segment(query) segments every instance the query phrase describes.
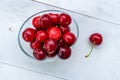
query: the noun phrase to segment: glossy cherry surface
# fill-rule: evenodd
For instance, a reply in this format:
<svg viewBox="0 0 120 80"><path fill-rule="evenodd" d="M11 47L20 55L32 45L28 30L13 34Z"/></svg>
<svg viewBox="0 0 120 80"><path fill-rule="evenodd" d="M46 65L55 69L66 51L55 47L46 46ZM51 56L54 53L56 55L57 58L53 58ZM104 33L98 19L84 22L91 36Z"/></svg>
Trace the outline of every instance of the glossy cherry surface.
<svg viewBox="0 0 120 80"><path fill-rule="evenodd" d="M40 27L43 29L49 29L47 28L51 27L52 22L50 16L47 14L45 14L41 16L40 21Z"/></svg>
<svg viewBox="0 0 120 80"><path fill-rule="evenodd" d="M69 26L63 27L64 26L59 26L60 29L62 34L63 34L68 31L70 31L70 27Z"/></svg>
<svg viewBox="0 0 120 80"><path fill-rule="evenodd" d="M43 47L48 54L51 54L55 52L57 48L58 45L57 40L53 39L47 39L44 43Z"/></svg>
<svg viewBox="0 0 120 80"><path fill-rule="evenodd" d="M68 59L71 55L71 49L68 47L61 46L59 50L58 55L61 59Z"/></svg>
<svg viewBox="0 0 120 80"><path fill-rule="evenodd" d="M50 17L52 21L52 25L54 26L59 24L59 14L51 13L49 13Z"/></svg>
<svg viewBox="0 0 120 80"><path fill-rule="evenodd" d="M42 47L42 43L41 43L37 41L34 41L30 43L30 47L34 50L35 49L40 49Z"/></svg>
<svg viewBox="0 0 120 80"><path fill-rule="evenodd" d="M26 28L23 32L22 34L22 38L27 42L31 42L35 39L36 31L32 28Z"/></svg>
<svg viewBox="0 0 120 80"><path fill-rule="evenodd" d="M61 13L60 15L59 24L62 26L66 26L70 24L71 22L71 18L68 14L64 13Z"/></svg>
<svg viewBox="0 0 120 80"><path fill-rule="evenodd" d="M36 37L36 41L41 42L45 42L45 41L48 37L48 35L46 31L42 30L41 30L37 32Z"/></svg>
<svg viewBox="0 0 120 80"><path fill-rule="evenodd" d="M40 16L35 16L37 17L34 17L32 21L32 25L37 29L41 28L40 27Z"/></svg>
<svg viewBox="0 0 120 80"><path fill-rule="evenodd" d="M100 45L101 44L103 39L101 34L99 33L95 33L91 34L89 38L90 42L96 45Z"/></svg>
<svg viewBox="0 0 120 80"><path fill-rule="evenodd" d="M66 43L64 44L73 45L75 43L76 39L75 35L71 32L67 32L63 34L65 35L62 36L62 40Z"/></svg>
<svg viewBox="0 0 120 80"><path fill-rule="evenodd" d="M44 49L40 48L42 49L35 49L33 52L34 57L38 60L44 60L46 57L46 51L45 53Z"/></svg>
<svg viewBox="0 0 120 80"><path fill-rule="evenodd" d="M54 39L59 40L61 36L61 32L59 28L55 26L53 27L52 27L47 30L49 38L50 38Z"/></svg>

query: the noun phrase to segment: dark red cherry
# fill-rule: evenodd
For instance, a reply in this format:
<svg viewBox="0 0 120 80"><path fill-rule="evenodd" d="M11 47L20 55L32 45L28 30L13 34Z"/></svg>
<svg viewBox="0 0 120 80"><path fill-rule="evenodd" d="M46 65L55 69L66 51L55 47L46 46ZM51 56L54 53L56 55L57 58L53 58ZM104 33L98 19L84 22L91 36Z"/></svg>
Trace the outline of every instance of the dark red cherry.
<svg viewBox="0 0 120 80"><path fill-rule="evenodd" d="M67 44L61 39L60 38L58 45L59 46L63 46L70 47L72 45Z"/></svg>
<svg viewBox="0 0 120 80"><path fill-rule="evenodd" d="M72 45L75 43L76 39L75 35L71 32L67 32L63 34L62 39L65 43L65 44Z"/></svg>
<svg viewBox="0 0 120 80"><path fill-rule="evenodd" d="M59 46L64 46L65 44L65 42L61 39L60 38L58 45Z"/></svg>
<svg viewBox="0 0 120 80"><path fill-rule="evenodd" d="M54 57L58 54L59 50L59 47L57 47L56 51L54 53L48 54L46 55L49 57Z"/></svg>
<svg viewBox="0 0 120 80"><path fill-rule="evenodd" d="M52 27L47 30L49 38L50 38L54 39L59 40L61 36L61 32L59 28L57 27Z"/></svg>
<svg viewBox="0 0 120 80"><path fill-rule="evenodd" d="M34 49L38 49L42 47L42 43L41 43L37 41L34 41L30 43L30 47L34 50Z"/></svg>
<svg viewBox="0 0 120 80"><path fill-rule="evenodd" d="M22 35L23 39L27 42L31 42L34 41L36 33L37 32L33 29L31 28L27 28L23 31Z"/></svg>
<svg viewBox="0 0 120 80"><path fill-rule="evenodd" d="M48 35L46 31L42 30L41 30L37 32L36 37L36 41L41 42L45 42L45 41L48 37Z"/></svg>
<svg viewBox="0 0 120 80"><path fill-rule="evenodd" d="M46 57L46 53L44 49L40 48L41 49L35 49L33 52L34 57L38 60L44 60Z"/></svg>
<svg viewBox="0 0 120 80"><path fill-rule="evenodd" d="M59 50L58 55L61 59L68 59L71 55L71 49L69 47L61 46Z"/></svg>
<svg viewBox="0 0 120 80"><path fill-rule="evenodd" d="M68 26L71 22L71 18L68 14L64 13L61 13L60 15L59 24L62 26Z"/></svg>
<svg viewBox="0 0 120 80"><path fill-rule="evenodd" d="M58 46L57 41L58 40L53 39L49 39L45 41L43 47L48 54L51 54L55 52L57 48L57 44Z"/></svg>
<svg viewBox="0 0 120 80"><path fill-rule="evenodd" d="M103 39L101 34L99 33L94 33L90 35L89 39L92 44L92 46L90 52L84 57L87 58L91 55L91 54L93 50L95 44L96 45L100 45L102 43Z"/></svg>
<svg viewBox="0 0 120 80"><path fill-rule="evenodd" d="M54 26L59 24L59 14L51 13L48 14L50 15L52 22L53 27Z"/></svg>
<svg viewBox="0 0 120 80"><path fill-rule="evenodd" d="M40 27L44 29L49 29L47 28L51 27L52 22L50 16L47 14L45 14L41 16L40 21Z"/></svg>
<svg viewBox="0 0 120 80"><path fill-rule="evenodd" d="M70 31L70 27L68 26L62 27L64 26L59 26L60 29L62 33L63 34L68 31Z"/></svg>
<svg viewBox="0 0 120 80"><path fill-rule="evenodd" d="M102 35L99 33L94 33L92 34L91 34L89 38L90 42L96 45L100 45L101 44L103 39L102 40Z"/></svg>
<svg viewBox="0 0 120 80"><path fill-rule="evenodd" d="M33 18L32 23L35 28L38 29L40 28L40 16L37 16Z"/></svg>
<svg viewBox="0 0 120 80"><path fill-rule="evenodd" d="M49 54L48 52L47 57L55 57L56 55L56 53L53 53Z"/></svg>

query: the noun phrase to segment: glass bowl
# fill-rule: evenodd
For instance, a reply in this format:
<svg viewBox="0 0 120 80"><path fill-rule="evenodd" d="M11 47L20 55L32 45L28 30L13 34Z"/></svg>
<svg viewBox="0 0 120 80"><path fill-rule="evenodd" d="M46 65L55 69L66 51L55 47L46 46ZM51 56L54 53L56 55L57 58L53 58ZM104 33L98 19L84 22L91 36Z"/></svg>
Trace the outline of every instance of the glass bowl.
<svg viewBox="0 0 120 80"><path fill-rule="evenodd" d="M79 34L78 24L77 23L73 17L73 16L68 13L58 10L43 10L45 11L41 11L39 12L34 14L27 19L26 20L22 25L20 28L18 35L18 41L20 48L23 52L24 54L33 59L37 60L38 59L34 58L33 53L33 51L30 47L30 43L27 42L23 40L22 36L22 32L27 28L29 27L34 28L32 24L32 19L36 16L45 14L50 13L60 13L58 14L63 13L65 13L70 15L72 20L71 24L70 25L71 32L73 32L75 34L76 38L76 40L77 41ZM45 58L47 59L41 61L47 62L49 61L53 61L59 58L58 57L58 56L57 56L50 58ZM75 45L76 42L74 43L75 44L71 46L71 49L73 49Z"/></svg>

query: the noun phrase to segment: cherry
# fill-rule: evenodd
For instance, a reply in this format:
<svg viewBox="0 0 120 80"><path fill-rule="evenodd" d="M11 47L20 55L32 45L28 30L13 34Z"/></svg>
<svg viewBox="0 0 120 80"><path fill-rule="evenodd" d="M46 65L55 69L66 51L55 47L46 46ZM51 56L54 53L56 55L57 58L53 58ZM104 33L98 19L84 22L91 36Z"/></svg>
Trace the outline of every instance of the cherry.
<svg viewBox="0 0 120 80"><path fill-rule="evenodd" d="M46 57L46 53L44 49L40 48L41 49L35 49L33 52L34 57L38 60L44 60Z"/></svg>
<svg viewBox="0 0 120 80"><path fill-rule="evenodd" d="M99 33L94 33L90 35L89 39L92 44L91 50L90 50L89 54L88 54L85 56L86 58L90 56L93 50L95 44L96 45L100 45L102 43L103 39L101 34Z"/></svg>
<svg viewBox="0 0 120 80"><path fill-rule="evenodd" d="M59 46L63 46L70 47L72 45L67 44L61 39L60 38L58 45Z"/></svg>
<svg viewBox="0 0 120 80"><path fill-rule="evenodd" d="M89 39L91 43L92 43L96 45L100 45L101 44L103 39L102 40L102 35L99 33L92 33L94 34L90 35Z"/></svg>
<svg viewBox="0 0 120 80"><path fill-rule="evenodd" d="M59 50L59 47L57 47L56 51L54 53L48 54L46 55L49 57L54 57L58 54Z"/></svg>
<svg viewBox="0 0 120 80"><path fill-rule="evenodd" d="M43 47L49 55L50 54L51 54L55 52L57 48L57 44L58 46L57 41L58 40L53 39L49 39L45 41Z"/></svg>
<svg viewBox="0 0 120 80"><path fill-rule="evenodd" d="M70 31L70 27L69 26L63 27L64 26L59 26L60 29L62 33L63 34L68 31Z"/></svg>
<svg viewBox="0 0 120 80"><path fill-rule="evenodd" d="M42 44L37 41L34 41L30 43L30 47L34 50L34 49L38 49L42 47Z"/></svg>
<svg viewBox="0 0 120 80"><path fill-rule="evenodd" d="M65 43L65 44L69 45L73 45L75 43L76 39L75 35L71 32L69 31L65 33L64 33L62 37L62 39Z"/></svg>
<svg viewBox="0 0 120 80"><path fill-rule="evenodd" d="M48 35L46 31L42 30L41 30L37 32L36 37L36 41L41 42L45 42L45 41L48 37Z"/></svg>
<svg viewBox="0 0 120 80"><path fill-rule="evenodd" d="M47 30L49 38L50 38L54 39L59 40L61 36L61 32L59 28L57 27L52 27Z"/></svg>
<svg viewBox="0 0 120 80"><path fill-rule="evenodd" d="M69 47L65 47L61 46L59 50L58 55L61 59L68 59L71 55L71 49Z"/></svg>
<svg viewBox="0 0 120 80"><path fill-rule="evenodd" d="M60 15L59 24L62 26L66 26L70 24L71 22L71 18L68 14L64 13L61 13Z"/></svg>
<svg viewBox="0 0 120 80"><path fill-rule="evenodd" d="M58 45L59 46L65 46L65 44L63 40L61 39L60 38Z"/></svg>
<svg viewBox="0 0 120 80"><path fill-rule="evenodd" d="M39 16L37 16L33 18L32 23L35 28L38 29L40 28L40 18L42 17Z"/></svg>
<svg viewBox="0 0 120 80"><path fill-rule="evenodd" d="M53 26L58 25L59 21L59 14L49 13L50 17L52 21L52 24Z"/></svg>
<svg viewBox="0 0 120 80"><path fill-rule="evenodd" d="M23 32L22 35L23 39L27 42L31 42L35 39L36 31L34 29L30 28L26 28Z"/></svg>
<svg viewBox="0 0 120 80"><path fill-rule="evenodd" d="M51 27L52 22L50 16L51 15L45 14L41 16L40 21L40 27L44 29L49 29L47 28Z"/></svg>
<svg viewBox="0 0 120 80"><path fill-rule="evenodd" d="M56 55L56 53L50 53L52 54L47 54L47 57L55 57Z"/></svg>

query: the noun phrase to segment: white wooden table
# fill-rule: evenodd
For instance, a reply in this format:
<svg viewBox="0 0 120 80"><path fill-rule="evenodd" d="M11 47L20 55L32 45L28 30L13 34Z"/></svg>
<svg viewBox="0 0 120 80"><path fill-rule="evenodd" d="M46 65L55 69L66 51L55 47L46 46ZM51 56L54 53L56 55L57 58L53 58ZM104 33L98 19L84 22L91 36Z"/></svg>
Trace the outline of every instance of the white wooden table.
<svg viewBox="0 0 120 80"><path fill-rule="evenodd" d="M80 32L79 33L80 35L76 45L76 47L73 51L75 54L71 56L70 60L65 61L57 60L59 61L48 63L41 63L33 60L24 55L25 54L21 51L17 42L17 37L19 29L21 25L28 17L37 12L48 9L59 9L54 7L46 6L43 4L39 3L29 0L19 0L21 1L13 0L2 0L0 4L0 35L0 79L3 80L36 80L34 79L41 80L66 80L64 79L71 80L120 80L120 61L119 63L120 57L119 49L120 41L120 37L118 37L120 34L119 29L120 31L120 5L119 7L120 1L118 0L70 0L57 0L38 0L41 2L60 7L79 13L80 14L76 14L71 12L68 12L73 15L78 22ZM95 31L100 32L103 34L104 40L103 44L94 50L93 54L89 59L85 59L84 56L91 46L87 44L87 39L90 33L95 32ZM11 28L12 27L14 31L10 33L9 28Z"/></svg>

